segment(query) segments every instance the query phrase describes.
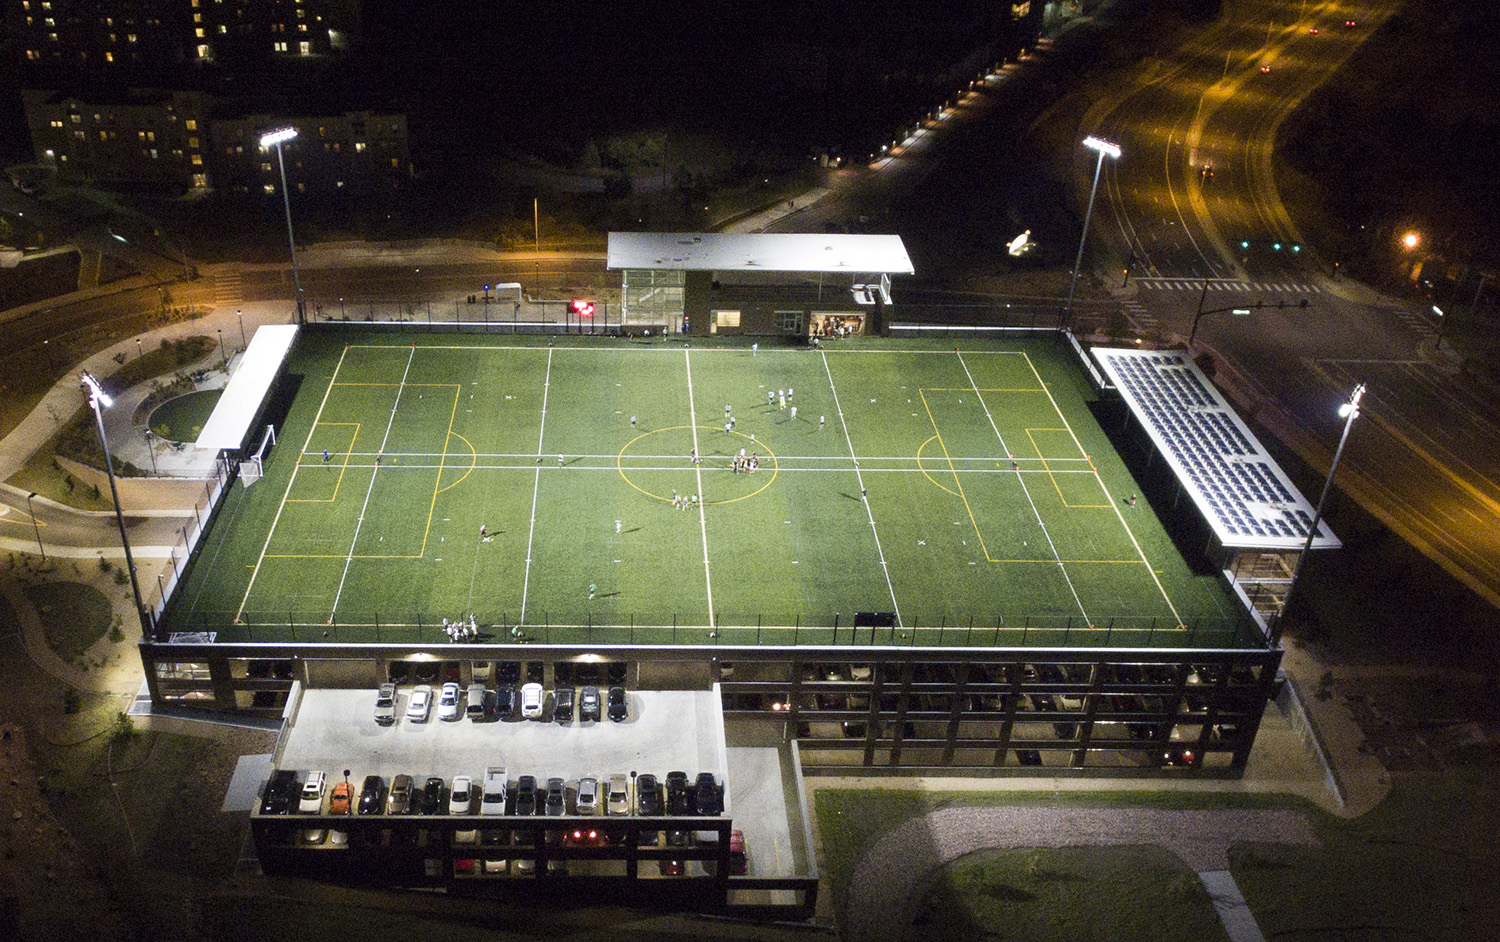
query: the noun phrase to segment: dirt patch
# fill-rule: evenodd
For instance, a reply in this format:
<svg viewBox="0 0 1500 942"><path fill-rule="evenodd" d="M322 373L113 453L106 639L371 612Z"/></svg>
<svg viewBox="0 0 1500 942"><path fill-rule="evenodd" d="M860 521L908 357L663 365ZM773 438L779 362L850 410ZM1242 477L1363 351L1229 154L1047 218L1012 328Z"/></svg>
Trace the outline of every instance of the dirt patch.
<svg viewBox="0 0 1500 942"><path fill-rule="evenodd" d="M47 582L24 587L23 591L36 608L49 646L66 662L79 665L86 651L108 632L113 622L112 605L104 593L90 585L74 582Z"/></svg>

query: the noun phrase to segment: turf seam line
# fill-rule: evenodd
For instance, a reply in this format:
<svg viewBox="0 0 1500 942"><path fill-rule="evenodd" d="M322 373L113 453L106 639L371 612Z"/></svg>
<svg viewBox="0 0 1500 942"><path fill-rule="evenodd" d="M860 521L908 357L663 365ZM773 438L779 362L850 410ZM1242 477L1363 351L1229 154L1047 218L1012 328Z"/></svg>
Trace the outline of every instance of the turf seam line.
<svg viewBox="0 0 1500 942"><path fill-rule="evenodd" d="M355 549L373 490L380 469L378 461L372 472L366 495L359 514L343 572L330 611L330 621L336 612L353 558ZM380 447L382 452L391 432L416 349L413 345L388 419L388 423Z"/></svg>
<svg viewBox="0 0 1500 942"><path fill-rule="evenodd" d="M529 583L541 470L540 463L542 459L548 398L550 391L550 373L554 350L549 346L547 359L536 455L536 465L534 472L533 497L530 514L530 521L523 579L523 592L520 611L517 624L524 624L526 619L526 608L528 599Z"/></svg>
<svg viewBox="0 0 1500 942"><path fill-rule="evenodd" d="M887 582L898 628L905 628L903 621L876 525L866 492L861 472L833 378L828 364L826 352L820 351L820 355L834 400L839 422L844 431L857 481L861 490L861 497L869 519L883 573Z"/></svg>
<svg viewBox="0 0 1500 942"><path fill-rule="evenodd" d="M243 614L250 595L283 511L301 465L300 458L294 466L283 496L266 537L260 554L235 617L237 622ZM302 453L306 452L319 425L325 407L350 346L345 344L320 404L303 446Z"/></svg>
<svg viewBox="0 0 1500 942"><path fill-rule="evenodd" d="M715 623L710 566L708 551L706 527L706 510L702 480L701 463L695 462L694 467L696 477L704 562L707 603L710 627ZM690 426L692 430L694 455L698 454L698 435L689 348L684 348L685 366L690 412Z"/></svg>

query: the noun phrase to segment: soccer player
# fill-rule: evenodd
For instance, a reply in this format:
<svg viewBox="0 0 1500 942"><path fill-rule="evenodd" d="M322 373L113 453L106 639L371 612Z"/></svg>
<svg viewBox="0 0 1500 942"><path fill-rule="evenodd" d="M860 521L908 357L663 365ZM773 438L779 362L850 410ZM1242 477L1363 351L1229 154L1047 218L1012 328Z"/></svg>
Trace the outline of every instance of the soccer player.
<svg viewBox="0 0 1500 942"><path fill-rule="evenodd" d="M752 343L752 356L758 356L758 342L754 342L756 343Z"/></svg>
<svg viewBox="0 0 1500 942"><path fill-rule="evenodd" d="M826 415L820 415L819 426L820 432L824 428L826 421Z"/></svg>
<svg viewBox="0 0 1500 942"><path fill-rule="evenodd" d="M592 600L595 598L596 590L596 584L592 583L588 586L589 599Z"/></svg>
<svg viewBox="0 0 1500 942"><path fill-rule="evenodd" d="M637 427L637 415L632 415L630 419L630 423L632 428Z"/></svg>
<svg viewBox="0 0 1500 942"><path fill-rule="evenodd" d="M323 461L327 464L330 460L330 456L329 451L325 448L322 452Z"/></svg>
<svg viewBox="0 0 1500 942"><path fill-rule="evenodd" d="M791 420L795 421L797 416L797 408L795 405L790 408L790 416Z"/></svg>
<svg viewBox="0 0 1500 942"><path fill-rule="evenodd" d="M622 521L616 518L615 523L615 531L618 536L622 531Z"/></svg>
<svg viewBox="0 0 1500 942"><path fill-rule="evenodd" d="M564 455L560 453L558 456L558 466L561 467L564 465L565 460Z"/></svg>

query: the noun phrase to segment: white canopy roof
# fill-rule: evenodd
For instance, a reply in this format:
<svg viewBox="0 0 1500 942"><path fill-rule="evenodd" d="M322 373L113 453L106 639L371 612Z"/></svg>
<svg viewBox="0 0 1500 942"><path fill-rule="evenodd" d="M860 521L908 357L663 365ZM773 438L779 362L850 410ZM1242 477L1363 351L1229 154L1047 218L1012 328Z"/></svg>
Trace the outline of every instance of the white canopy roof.
<svg viewBox="0 0 1500 942"><path fill-rule="evenodd" d="M195 447L219 450L240 448L297 335L298 327L294 325L268 325L257 329L242 357L240 363L195 443Z"/></svg>
<svg viewBox="0 0 1500 942"><path fill-rule="evenodd" d="M608 239L607 267L611 270L630 269L659 269L680 270L914 274L913 265L899 235L728 233L672 233L610 232Z"/></svg>

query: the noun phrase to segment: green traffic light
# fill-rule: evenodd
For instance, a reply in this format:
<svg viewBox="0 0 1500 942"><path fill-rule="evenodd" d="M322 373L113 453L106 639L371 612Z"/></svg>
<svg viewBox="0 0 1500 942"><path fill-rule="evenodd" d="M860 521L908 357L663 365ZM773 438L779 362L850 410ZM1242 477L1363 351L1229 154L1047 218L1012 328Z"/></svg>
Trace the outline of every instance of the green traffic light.
<svg viewBox="0 0 1500 942"><path fill-rule="evenodd" d="M1300 245L1294 245L1291 250L1295 253L1300 253Z"/></svg>
<svg viewBox="0 0 1500 942"><path fill-rule="evenodd" d="M1249 241L1242 241L1240 246L1244 249L1249 249Z"/></svg>
<svg viewBox="0 0 1500 942"><path fill-rule="evenodd" d="M1282 244L1278 242L1273 244L1273 250L1278 251L1282 248Z"/></svg>

